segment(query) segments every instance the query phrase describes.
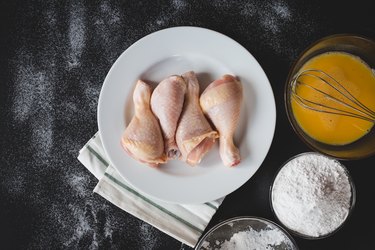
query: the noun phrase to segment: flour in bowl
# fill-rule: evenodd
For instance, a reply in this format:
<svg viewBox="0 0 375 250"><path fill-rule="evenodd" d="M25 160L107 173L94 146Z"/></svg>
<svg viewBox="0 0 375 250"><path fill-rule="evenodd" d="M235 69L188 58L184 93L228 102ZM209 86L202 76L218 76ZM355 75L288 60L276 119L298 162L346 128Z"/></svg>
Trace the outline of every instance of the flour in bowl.
<svg viewBox="0 0 375 250"><path fill-rule="evenodd" d="M262 250L285 249L294 249L292 242L286 236L282 231L274 227L268 226L264 229L259 230L255 230L249 226L249 229L234 234L230 239L223 242L221 244L216 241L216 245L212 246L207 242L202 243L202 249L223 250Z"/></svg>
<svg viewBox="0 0 375 250"><path fill-rule="evenodd" d="M316 153L306 153L296 157L287 163L280 171L275 179L272 190L272 203L274 211L279 220L288 228L303 235L314 237L318 237L326 235L334 231L341 226L348 216L351 207L352 195L351 184L347 172L338 161Z"/></svg>

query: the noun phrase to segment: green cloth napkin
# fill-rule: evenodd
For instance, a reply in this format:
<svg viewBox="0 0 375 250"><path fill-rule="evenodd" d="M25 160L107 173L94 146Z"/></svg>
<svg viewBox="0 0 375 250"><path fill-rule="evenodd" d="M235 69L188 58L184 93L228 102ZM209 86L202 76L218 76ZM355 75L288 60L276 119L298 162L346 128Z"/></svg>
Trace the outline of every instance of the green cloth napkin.
<svg viewBox="0 0 375 250"><path fill-rule="evenodd" d="M93 191L100 195L115 205L136 217L148 223L176 239L192 247L194 247L211 219L221 204L224 198L202 204L195 205L179 204L172 204L154 200L146 195L142 193L125 181L111 165L107 159L101 141L99 133L96 133L80 151L78 159L99 181Z"/></svg>

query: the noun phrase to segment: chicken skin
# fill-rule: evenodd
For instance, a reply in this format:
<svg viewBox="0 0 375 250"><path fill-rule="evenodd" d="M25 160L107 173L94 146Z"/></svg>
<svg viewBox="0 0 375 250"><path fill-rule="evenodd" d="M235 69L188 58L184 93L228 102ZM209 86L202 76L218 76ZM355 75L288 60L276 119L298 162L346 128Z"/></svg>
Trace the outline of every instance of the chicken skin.
<svg viewBox="0 0 375 250"><path fill-rule="evenodd" d="M233 139L235 131L238 125L243 95L243 91L241 82L231 75L225 75L214 81L205 89L200 98L200 104L204 113L205 113L212 122L218 131L220 136L219 138L220 148L220 156L225 166L234 166L240 163L241 159L239 149L234 144Z"/></svg>
<svg viewBox="0 0 375 250"><path fill-rule="evenodd" d="M181 159L189 164L189 165L194 166L200 163L205 154L212 148L215 143L215 139L218 138L217 132L212 129L201 109L199 102L199 85L195 72L191 71L182 75L187 87L183 108L176 132L176 141L181 153Z"/></svg>
<svg viewBox="0 0 375 250"><path fill-rule="evenodd" d="M150 107L151 91L151 87L143 81L138 80L133 94L133 98L135 113L131 121L124 132L121 139L121 143L125 151L134 159L153 167L155 167L159 164L164 163L166 159L164 152L164 145L163 138L159 124Z"/></svg>
<svg viewBox="0 0 375 250"><path fill-rule="evenodd" d="M165 153L168 159L174 159L180 157L180 153L175 139L175 135L179 119L182 111L186 89L186 84L182 77L174 75L167 78L160 82L153 92L151 98L151 107L152 111L159 120L164 140Z"/></svg>

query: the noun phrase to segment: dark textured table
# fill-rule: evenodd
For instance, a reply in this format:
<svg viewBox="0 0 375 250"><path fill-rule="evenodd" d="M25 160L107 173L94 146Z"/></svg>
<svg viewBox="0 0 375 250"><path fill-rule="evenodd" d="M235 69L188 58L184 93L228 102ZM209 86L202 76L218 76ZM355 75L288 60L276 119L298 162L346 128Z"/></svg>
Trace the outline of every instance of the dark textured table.
<svg viewBox="0 0 375 250"><path fill-rule="evenodd" d="M275 220L270 208L268 197L271 180L279 166L291 156L309 150L296 136L288 122L283 103L283 88L290 65L303 49L317 39L335 33L356 33L375 38L375 26L373 8L370 3L363 3L357 0L349 4L329 4L325 1L172 1L57 1L1 1L0 6L0 87L0 149L0 249L7 249L176 249L190 249L184 245L147 224L119 209L91 191L98 181L76 159L79 150L97 130L96 111L101 85L109 69L118 56L133 43L147 34L164 28L183 25L198 26L216 30L236 40L252 53L264 69L271 82L277 104L277 123L274 139L268 155L257 173L245 184L227 197L207 228L231 217L243 215L253 215ZM374 179L372 174L375 161L374 157L362 160L344 162L351 173L357 188L357 202L354 212L344 227L336 234L326 239L311 241L295 237L300 249L372 249L375 232Z"/></svg>

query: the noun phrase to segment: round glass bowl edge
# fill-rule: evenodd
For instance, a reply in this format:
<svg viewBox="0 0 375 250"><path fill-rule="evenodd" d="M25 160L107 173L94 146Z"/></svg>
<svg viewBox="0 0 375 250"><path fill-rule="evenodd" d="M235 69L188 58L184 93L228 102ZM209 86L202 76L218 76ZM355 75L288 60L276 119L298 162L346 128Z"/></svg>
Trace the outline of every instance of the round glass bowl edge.
<svg viewBox="0 0 375 250"><path fill-rule="evenodd" d="M269 202L271 210L277 222L291 234L291 235L299 237L303 239L312 240L317 240L327 238L333 235L339 231L348 221L354 209L356 202L356 190L354 182L347 168L339 161L335 158L322 154L318 152L305 152L293 156L288 159L279 167L274 176L271 183L269 191ZM293 230L286 226L278 217L273 207L272 194L274 183L278 175L283 168L291 161L299 157L305 155L309 154L313 154L326 157L337 162L344 170L348 178L351 188L351 199L349 211L347 216L343 222L334 230L327 234L316 237L303 234Z"/></svg>
<svg viewBox="0 0 375 250"><path fill-rule="evenodd" d="M299 250L299 248L296 242L292 236L288 231L288 230L284 228L280 225L275 222L271 221L271 220L256 216L237 216L225 220L216 224L203 235L197 243L195 247L194 246L194 250L200 250L203 244L208 237L209 236L215 231L221 227L228 224L243 220L257 220L262 222L265 224L270 224L281 231L291 243L294 250Z"/></svg>
<svg viewBox="0 0 375 250"><path fill-rule="evenodd" d="M290 94L290 84L294 76L303 65L310 59L325 52L336 51L331 49L332 44L329 45L325 44L335 39L342 41L353 39L365 43L371 46L372 51L368 57L372 59L370 67L375 68L375 40L361 35L353 34L336 34L324 37L312 43L303 50L296 59L291 66L285 83L284 92L284 106L290 125L301 141L311 149L329 157L333 157L340 160L353 160L366 158L375 155L375 125L368 134L373 138L368 142L366 140L367 135L350 144L340 146L338 145L329 145L318 141L306 134L300 126L293 114L291 103L292 98ZM347 46L345 43L336 45L340 48L336 50L350 53L340 47L341 46ZM368 63L368 59L364 61ZM360 150L356 148L360 146Z"/></svg>

